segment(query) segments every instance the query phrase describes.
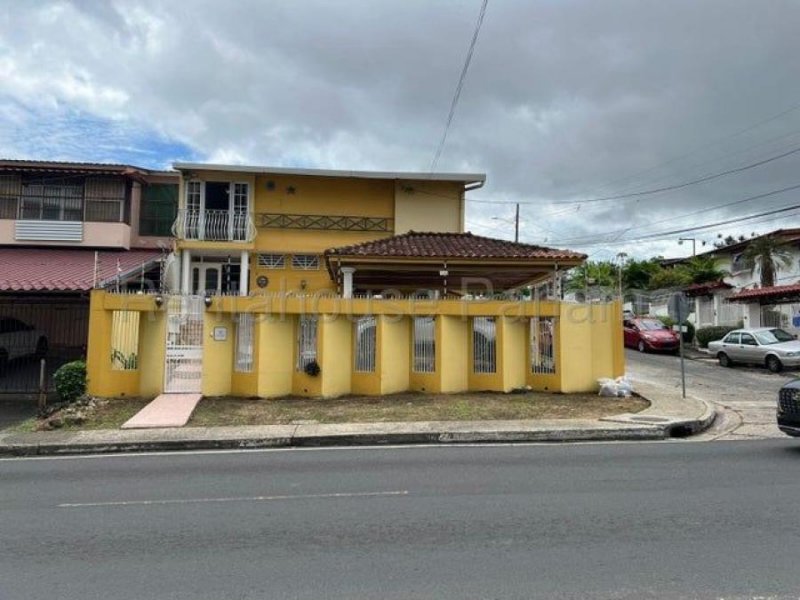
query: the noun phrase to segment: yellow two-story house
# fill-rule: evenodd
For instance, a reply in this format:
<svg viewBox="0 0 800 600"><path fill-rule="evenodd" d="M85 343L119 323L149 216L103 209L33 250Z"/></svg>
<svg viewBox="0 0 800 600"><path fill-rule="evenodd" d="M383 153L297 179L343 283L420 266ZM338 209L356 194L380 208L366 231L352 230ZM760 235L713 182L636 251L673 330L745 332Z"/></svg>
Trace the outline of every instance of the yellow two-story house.
<svg viewBox="0 0 800 600"><path fill-rule="evenodd" d="M176 240L176 258L170 269L170 288L185 294L248 294L255 291L276 292L334 290L344 284L332 279L324 260L325 250L386 238L411 231L459 233L464 231L464 196L467 191L481 187L486 180L483 174L372 172L295 169L178 163L173 166L180 173L179 214L174 229Z"/></svg>
<svg viewBox="0 0 800 600"><path fill-rule="evenodd" d="M559 302L558 288L562 272L586 260L582 253L478 236L465 231L465 194L484 185L484 174L341 171L178 163L173 166L179 177L179 206L174 228L174 248L164 268L158 295L126 296L97 292L93 296L91 346L88 359L90 392L103 396L177 393L274 397L290 394L330 397L352 394L388 394L411 390L441 392L490 390L505 391L525 387L557 391L585 391L595 388L597 378L623 374L619 306L569 306ZM538 286L549 289L544 297L530 292Z"/></svg>

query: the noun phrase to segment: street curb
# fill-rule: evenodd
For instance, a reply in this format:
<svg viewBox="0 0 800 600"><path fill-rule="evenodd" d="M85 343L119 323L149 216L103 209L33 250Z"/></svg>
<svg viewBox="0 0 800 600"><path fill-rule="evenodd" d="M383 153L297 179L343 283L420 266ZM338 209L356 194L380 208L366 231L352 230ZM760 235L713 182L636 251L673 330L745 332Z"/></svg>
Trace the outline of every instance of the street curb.
<svg viewBox="0 0 800 600"><path fill-rule="evenodd" d="M428 431L349 433L324 435L299 433L290 437L168 440L109 442L41 443L15 443L11 440L5 441L12 435L0 436L0 456L12 457L163 452L213 450L232 450L278 448L329 447L345 447L430 444L435 445L492 443L548 443L648 441L664 440L674 436L671 430L678 426L694 428L692 421L663 425L640 424L621 427L599 427L587 430L578 428L502 431Z"/></svg>

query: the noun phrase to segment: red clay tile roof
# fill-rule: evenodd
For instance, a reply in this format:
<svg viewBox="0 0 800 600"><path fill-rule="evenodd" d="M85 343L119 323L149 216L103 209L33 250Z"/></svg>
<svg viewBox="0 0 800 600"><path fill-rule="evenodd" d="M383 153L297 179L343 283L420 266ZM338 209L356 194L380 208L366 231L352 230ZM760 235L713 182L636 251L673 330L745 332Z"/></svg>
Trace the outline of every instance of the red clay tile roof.
<svg viewBox="0 0 800 600"><path fill-rule="evenodd" d="M800 283L793 284L758 288L748 289L742 290L730 296L728 301L742 301L757 300L769 298L800 297Z"/></svg>
<svg viewBox="0 0 800 600"><path fill-rule="evenodd" d="M163 171L148 169L131 165L107 163L25 160L0 158L0 171L9 172L42 173L56 172L60 173L94 175L118 175L135 177L144 174L170 175L178 177L178 173L174 171Z"/></svg>
<svg viewBox="0 0 800 600"><path fill-rule="evenodd" d="M576 252L479 236L469 233L429 233L412 231L407 233L387 238L354 245L329 249L325 251L325 256L390 257L414 258L470 259L475 258L486 259L561 260L580 261L586 259L586 255Z"/></svg>
<svg viewBox="0 0 800 600"><path fill-rule="evenodd" d="M690 297L704 295L711 291L719 289L731 289L733 286L721 280L717 281L702 283L695 283L690 285L683 290L686 295Z"/></svg>
<svg viewBox="0 0 800 600"><path fill-rule="evenodd" d="M94 281L95 250L85 249L0 248L0 291L86 291L92 289ZM150 267L162 254L158 251L130 250L117 252L111 251L98 251L98 280L100 284L113 281L117 276L119 264L119 271L122 276L141 270L142 263Z"/></svg>

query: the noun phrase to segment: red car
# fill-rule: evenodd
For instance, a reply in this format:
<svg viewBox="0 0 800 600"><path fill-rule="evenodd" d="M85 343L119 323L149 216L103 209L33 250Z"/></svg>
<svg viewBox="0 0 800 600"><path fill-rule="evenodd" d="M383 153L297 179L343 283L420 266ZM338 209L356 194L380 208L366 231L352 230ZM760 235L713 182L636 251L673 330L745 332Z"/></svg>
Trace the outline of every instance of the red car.
<svg viewBox="0 0 800 600"><path fill-rule="evenodd" d="M678 333L669 329L659 319L649 318L634 318L623 321L624 333L624 346L636 348L641 352L655 351L678 352L680 342Z"/></svg>

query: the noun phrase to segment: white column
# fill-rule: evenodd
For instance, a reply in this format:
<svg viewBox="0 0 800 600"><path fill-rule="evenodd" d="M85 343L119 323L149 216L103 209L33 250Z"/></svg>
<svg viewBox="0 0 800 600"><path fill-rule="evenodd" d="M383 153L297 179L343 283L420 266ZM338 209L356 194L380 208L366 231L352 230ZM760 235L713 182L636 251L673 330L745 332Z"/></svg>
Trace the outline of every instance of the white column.
<svg viewBox="0 0 800 600"><path fill-rule="evenodd" d="M180 259L181 261L181 294L192 294L191 285L192 280L191 277L191 252L187 248L181 251Z"/></svg>
<svg viewBox="0 0 800 600"><path fill-rule="evenodd" d="M249 258L249 251L242 251L240 261L240 281L239 286L240 292L240 296L247 296L249 292L248 290Z"/></svg>
<svg viewBox="0 0 800 600"><path fill-rule="evenodd" d="M353 292L353 275L356 269L352 267L341 267L340 270L343 276L342 293L343 298L352 298Z"/></svg>

